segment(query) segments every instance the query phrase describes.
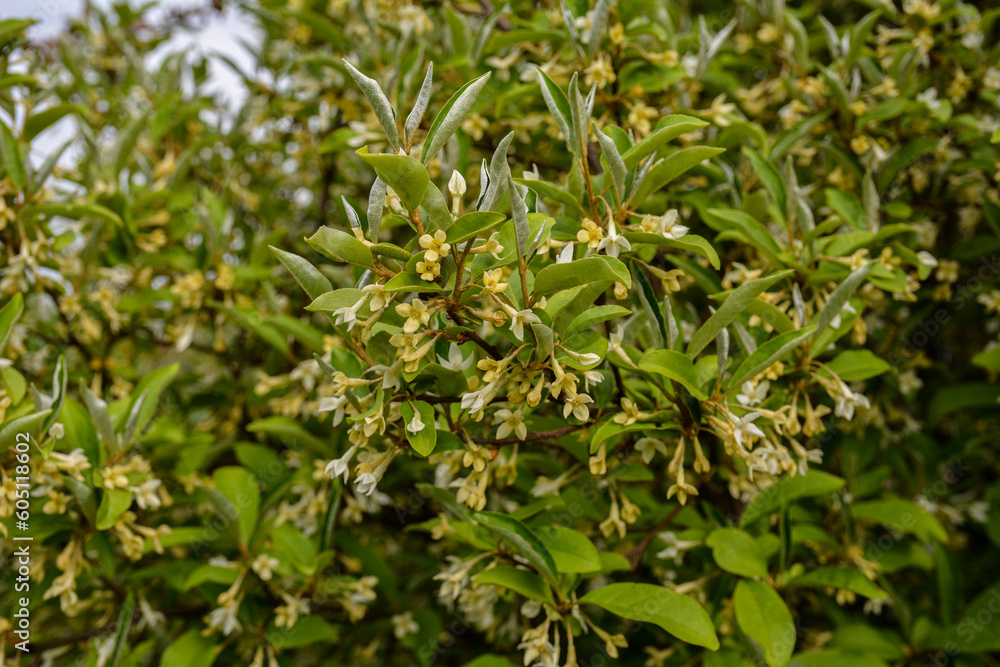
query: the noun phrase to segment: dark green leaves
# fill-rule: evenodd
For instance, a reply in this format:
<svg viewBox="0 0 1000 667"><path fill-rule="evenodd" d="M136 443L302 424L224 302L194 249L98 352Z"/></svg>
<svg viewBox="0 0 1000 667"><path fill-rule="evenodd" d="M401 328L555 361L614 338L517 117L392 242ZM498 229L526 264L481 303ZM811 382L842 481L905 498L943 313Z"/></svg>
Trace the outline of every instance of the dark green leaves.
<svg viewBox="0 0 1000 667"><path fill-rule="evenodd" d="M702 351L719 333L726 326L732 322L746 309L748 305L769 287L793 274L793 270L786 270L767 277L745 283L733 291L719 309L696 332L692 337L687 350L688 356L693 357Z"/></svg>
<svg viewBox="0 0 1000 667"><path fill-rule="evenodd" d="M642 583L613 583L588 593L580 599L581 603L593 604L622 617L655 624L684 642L705 647L714 651L720 647L711 619L702 607L692 599L674 592L662 586Z"/></svg>
<svg viewBox="0 0 1000 667"><path fill-rule="evenodd" d="M367 246L352 235L345 232L324 226L322 227L311 237L307 241L312 247L328 258L339 262L353 264L367 268L374 268L372 252ZM318 282L314 281L314 287L320 286Z"/></svg>
<svg viewBox="0 0 1000 667"><path fill-rule="evenodd" d="M782 667L787 664L794 650L796 639L796 629L789 610L778 593L765 583L749 580L741 580L737 585L733 600L736 619L742 631L760 645L763 650L766 662L771 667Z"/></svg>
<svg viewBox="0 0 1000 667"><path fill-rule="evenodd" d="M535 277L534 291L535 295L543 295L579 286L581 284L607 280L621 283L629 287L631 283L631 277L625 265L615 258L602 256L593 256L564 264L552 264L539 271Z"/></svg>
<svg viewBox="0 0 1000 667"><path fill-rule="evenodd" d="M478 522L502 540L517 554L524 559L553 586L558 586L558 581L556 565L550 553L542 541L525 525L519 521L503 514L492 512L478 512L472 516Z"/></svg>
<svg viewBox="0 0 1000 667"><path fill-rule="evenodd" d="M418 160L407 155L381 154L369 154L367 148L363 148L356 151L359 157L374 168L379 178L395 191L408 211L412 211L418 208L422 201L429 182L429 177L425 168Z"/></svg>

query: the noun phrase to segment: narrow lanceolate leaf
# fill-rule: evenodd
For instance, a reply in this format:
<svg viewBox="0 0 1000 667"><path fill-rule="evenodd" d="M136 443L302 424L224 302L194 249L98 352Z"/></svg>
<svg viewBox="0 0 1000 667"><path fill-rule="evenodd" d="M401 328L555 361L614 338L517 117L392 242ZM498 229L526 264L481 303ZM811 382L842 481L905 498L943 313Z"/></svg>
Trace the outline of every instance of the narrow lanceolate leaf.
<svg viewBox="0 0 1000 667"><path fill-rule="evenodd" d="M351 204L347 200L343 195L341 198L350 226L354 229L359 229L361 228L359 216Z"/></svg>
<svg viewBox="0 0 1000 667"><path fill-rule="evenodd" d="M377 82L359 71L345 59L343 61L348 71L368 100L385 132L389 143L394 153L399 150L399 142L398 129L394 112L388 99Z"/></svg>
<svg viewBox="0 0 1000 667"><path fill-rule="evenodd" d="M367 211L369 234L370 239L374 242L378 241L387 188L386 184L380 177L376 177L371 190Z"/></svg>
<svg viewBox="0 0 1000 667"><path fill-rule="evenodd" d="M455 93L441 109L436 116L428 132L421 150L420 161L425 165L429 163L440 149L458 128L475 103L490 77L490 72L467 83Z"/></svg>
<svg viewBox="0 0 1000 667"><path fill-rule="evenodd" d="M490 162L489 171L489 183L477 207L481 211L488 211L497 206L507 190L511 174L507 159L507 151L514 136L513 130L501 140Z"/></svg>
<svg viewBox="0 0 1000 667"><path fill-rule="evenodd" d="M637 205L643 202L646 198L689 170L705 160L725 151L725 149L705 146L696 146L678 151L652 166L633 198L633 205Z"/></svg>
<svg viewBox="0 0 1000 667"><path fill-rule="evenodd" d="M786 270L760 279L743 284L732 292L716 313L712 315L692 337L686 353L692 358L702 351L718 334L722 328L734 321L747 307L751 301L755 299L769 287L793 274L793 270Z"/></svg>
<svg viewBox="0 0 1000 667"><path fill-rule="evenodd" d="M568 143L575 144L574 152L578 156L586 156L587 148L587 135L589 128L589 117L586 113L586 105L579 91L578 82L578 74L574 73L571 79L568 92L568 96L571 114L572 136L567 137Z"/></svg>
<svg viewBox="0 0 1000 667"><path fill-rule="evenodd" d="M508 178L508 186L510 193L510 198L514 227L517 250L520 257L524 257L527 252L528 237L530 232L527 214L527 208L523 197L515 184Z"/></svg>
<svg viewBox="0 0 1000 667"><path fill-rule="evenodd" d="M371 250L352 235L345 232L324 226L322 227L311 237L307 241L312 247L330 259L341 262L353 264L369 268L374 268Z"/></svg>
<svg viewBox="0 0 1000 667"><path fill-rule="evenodd" d="M19 292L15 292L9 301L0 310L0 354L4 349L9 336L14 326L19 319L23 309L23 295Z"/></svg>
<svg viewBox="0 0 1000 667"><path fill-rule="evenodd" d="M319 295L333 290L330 281L307 260L297 255L277 248L273 246L268 246L311 299L316 299Z"/></svg>
<svg viewBox="0 0 1000 667"><path fill-rule="evenodd" d="M134 593L129 592L127 596L119 617L114 643L110 658L106 664L110 667L117 667L120 663L128 637L135 606L136 598Z"/></svg>
<svg viewBox="0 0 1000 667"><path fill-rule="evenodd" d="M606 28L611 5L611 0L598 0L592 14L592 20L590 28L588 45L587 46L587 53L590 58L594 56L599 47Z"/></svg>
<svg viewBox="0 0 1000 667"><path fill-rule="evenodd" d="M613 139L597 128L595 123L594 129L601 152L607 161L612 178L612 182L618 201L623 203L625 195L625 186L627 175L627 169L623 160Z"/></svg>
<svg viewBox="0 0 1000 667"><path fill-rule="evenodd" d="M851 296L872 269L875 263L869 263L852 271L834 291L825 304L816 321L816 329L814 333L814 338L818 337L830 324L841 311Z"/></svg>
<svg viewBox="0 0 1000 667"><path fill-rule="evenodd" d="M866 218L868 231L875 233L879 232L880 224L880 214L881 204L872 173L870 171L865 174L862 183L862 197Z"/></svg>
<svg viewBox="0 0 1000 667"><path fill-rule="evenodd" d="M623 618L655 624L684 642L707 648L714 651L720 647L713 623L705 610L694 600L662 586L642 583L612 583L587 593L579 602L596 605Z"/></svg>
<svg viewBox="0 0 1000 667"><path fill-rule="evenodd" d="M0 121L0 154L9 177L18 190L24 190L27 183L27 177L25 172L23 155L19 143L6 124Z"/></svg>
<svg viewBox="0 0 1000 667"><path fill-rule="evenodd" d="M433 76L433 62L429 62L424 80L418 93L417 98L404 126L404 141L409 141L419 125L426 111L431 95L431 88Z"/></svg>
<svg viewBox="0 0 1000 667"><path fill-rule="evenodd" d="M700 119L680 114L676 114L667 117L660 121L661 127L646 138L636 144L622 155L623 161L628 169L634 168L643 158L655 152L672 140L683 134L705 127L708 123Z"/></svg>
<svg viewBox="0 0 1000 667"><path fill-rule="evenodd" d="M562 91L541 69L536 67L537 77L545 103L575 155L575 145L571 140L572 135L571 124L572 115L568 99Z"/></svg>
<svg viewBox="0 0 1000 667"><path fill-rule="evenodd" d="M790 331L779 335L763 344L744 360L734 374L729 386L738 387L744 382L751 379L772 365L796 346L809 338L815 330L815 326L810 326L803 329Z"/></svg>
<svg viewBox="0 0 1000 667"><path fill-rule="evenodd" d="M118 438L112 421L107 403L93 393L82 379L79 383L79 389L91 419L96 427L98 433L109 451L114 452L118 450Z"/></svg>
<svg viewBox="0 0 1000 667"><path fill-rule="evenodd" d="M733 600L735 615L741 630L760 645L764 652L765 660L770 667L783 667L790 659L796 643L796 629L788 608L778 593L765 583L749 580L741 580L737 585Z"/></svg>
<svg viewBox="0 0 1000 667"><path fill-rule="evenodd" d="M783 178L777 168L767 160L751 149L745 148L743 153L751 160L757 175L774 197L782 219L787 218L787 194Z"/></svg>

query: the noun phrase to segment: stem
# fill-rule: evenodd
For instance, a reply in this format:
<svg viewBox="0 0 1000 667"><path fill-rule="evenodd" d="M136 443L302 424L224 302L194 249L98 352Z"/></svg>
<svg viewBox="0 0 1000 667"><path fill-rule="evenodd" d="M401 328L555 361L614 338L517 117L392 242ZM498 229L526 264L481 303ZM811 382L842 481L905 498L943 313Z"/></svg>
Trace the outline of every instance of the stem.
<svg viewBox="0 0 1000 667"><path fill-rule="evenodd" d="M639 563L646 549L659 532L666 528L680 512L684 507L678 504L663 520L652 529L640 543L626 554L626 558L630 559L633 571L637 569Z"/></svg>

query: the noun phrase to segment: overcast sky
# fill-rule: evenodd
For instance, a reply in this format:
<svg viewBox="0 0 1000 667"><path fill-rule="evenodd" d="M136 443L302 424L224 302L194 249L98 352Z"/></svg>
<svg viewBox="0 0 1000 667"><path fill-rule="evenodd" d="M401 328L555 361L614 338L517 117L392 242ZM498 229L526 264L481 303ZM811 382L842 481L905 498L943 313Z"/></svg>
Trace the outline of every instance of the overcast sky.
<svg viewBox="0 0 1000 667"><path fill-rule="evenodd" d="M153 66L171 53L183 51L193 56L221 53L234 60L244 72L252 73L255 67L255 57L240 42L254 42L256 38L252 21L231 7L220 16L213 12L205 27L197 33L179 33L152 53ZM35 18L40 22L28 30L29 38L43 39L55 35L66 26L67 19L83 14L84 0L0 0L0 20L11 18ZM239 78L226 63L216 61L211 63L209 89L217 95L221 105L233 108L242 103L245 91ZM64 143L74 132L71 120L67 118L46 131L33 142L31 156L33 162L40 165L47 152ZM209 0L160 0L159 5L163 7L198 7L207 5ZM91 0L91 5L107 7L112 4L112 0Z"/></svg>

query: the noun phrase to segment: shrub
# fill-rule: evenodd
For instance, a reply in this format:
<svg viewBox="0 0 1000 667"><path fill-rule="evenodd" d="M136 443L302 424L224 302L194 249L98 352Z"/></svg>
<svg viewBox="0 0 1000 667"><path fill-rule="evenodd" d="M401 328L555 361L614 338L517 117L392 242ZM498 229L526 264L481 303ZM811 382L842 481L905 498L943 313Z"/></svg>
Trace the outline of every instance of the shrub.
<svg viewBox="0 0 1000 667"><path fill-rule="evenodd" d="M998 248L998 10L951 2L699 6L600 2L440 4L261 2L240 8L262 39L255 74L233 63L247 101L233 114L212 97L208 61L168 55L155 70L150 52L213 11L178 12L156 20L124 5L90 16L47 45L25 42L26 21L0 21L0 235L4 239L0 349L13 361L2 364L0 529L6 563L17 564L15 536L32 536L27 596L33 651L55 664L238 664L706 665L989 664L998 641L993 574L1000 534L996 511ZM48 128L73 122L75 152L35 158ZM5 651L18 655L17 617L8 618ZM21 497L18 465L30 465L30 500ZM1 596L15 610L22 592L12 584Z"/></svg>

